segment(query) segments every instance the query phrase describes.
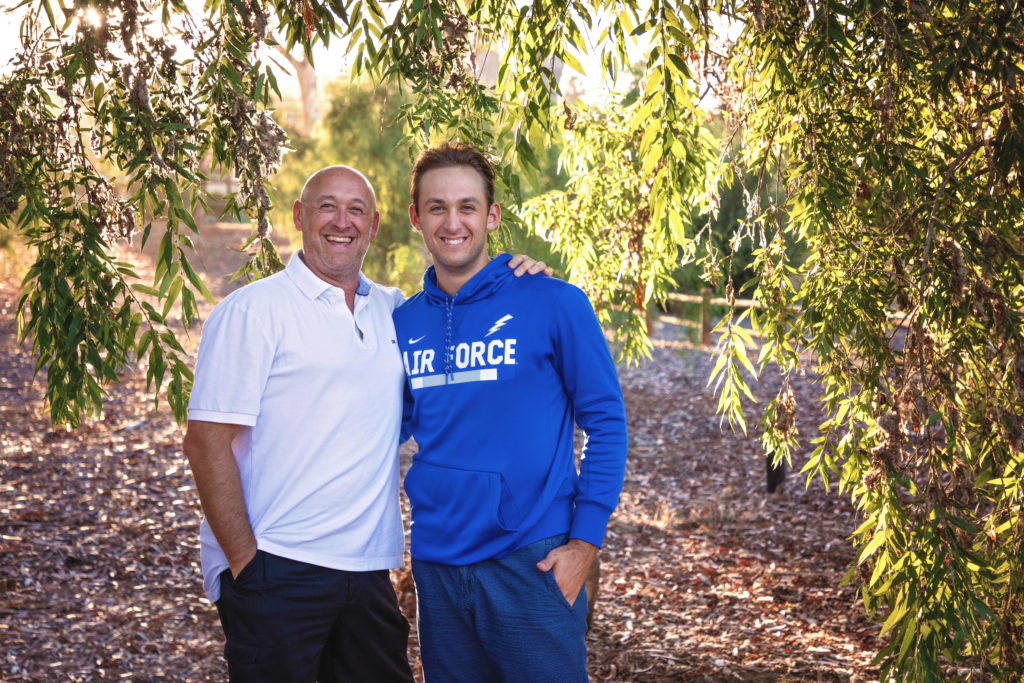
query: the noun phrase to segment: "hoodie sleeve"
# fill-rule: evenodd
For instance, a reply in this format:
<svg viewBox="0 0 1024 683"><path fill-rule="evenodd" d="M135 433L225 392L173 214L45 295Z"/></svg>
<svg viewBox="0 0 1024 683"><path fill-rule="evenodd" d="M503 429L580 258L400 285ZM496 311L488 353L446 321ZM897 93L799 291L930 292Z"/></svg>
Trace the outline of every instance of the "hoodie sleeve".
<svg viewBox="0 0 1024 683"><path fill-rule="evenodd" d="M403 444L413 436L412 427L412 414L414 405L414 401L406 379L403 385L403 400L402 417L399 440L399 445Z"/></svg>
<svg viewBox="0 0 1024 683"><path fill-rule="evenodd" d="M580 470L579 492L576 498L570 535L601 548L609 517L617 504L623 484L628 443L624 402L616 370L603 333L589 300L579 287L568 286L559 297L552 323L554 361L572 403L576 423L586 435Z"/></svg>

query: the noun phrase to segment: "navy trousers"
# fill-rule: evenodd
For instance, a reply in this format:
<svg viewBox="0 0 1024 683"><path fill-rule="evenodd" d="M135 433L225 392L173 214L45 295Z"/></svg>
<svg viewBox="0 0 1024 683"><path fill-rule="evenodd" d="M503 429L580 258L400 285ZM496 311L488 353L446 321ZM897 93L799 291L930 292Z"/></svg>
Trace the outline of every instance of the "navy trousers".
<svg viewBox="0 0 1024 683"><path fill-rule="evenodd" d="M409 625L399 609L388 571L351 572L324 568L260 551L235 579L227 569L221 575L221 596L216 605L226 637L225 653L231 682L247 683L251 681L310 683L315 682L409 682L413 680L406 654Z"/></svg>

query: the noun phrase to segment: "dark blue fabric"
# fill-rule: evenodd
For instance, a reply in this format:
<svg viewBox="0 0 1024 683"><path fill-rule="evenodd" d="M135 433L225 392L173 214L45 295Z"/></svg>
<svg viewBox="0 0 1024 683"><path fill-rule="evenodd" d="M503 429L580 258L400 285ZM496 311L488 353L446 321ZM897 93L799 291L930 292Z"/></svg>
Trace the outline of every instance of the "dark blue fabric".
<svg viewBox="0 0 1024 683"><path fill-rule="evenodd" d="M236 579L228 569L221 574L221 597L216 604L226 636L225 654L231 682L261 681L287 683L387 681L406 682L413 680L406 654L409 625L399 609L388 571L350 572L324 568L259 551Z"/></svg>
<svg viewBox="0 0 1024 683"><path fill-rule="evenodd" d="M545 682L572 683L587 681L585 640L587 607L585 589L581 590L573 606L567 602L551 572L541 572L535 565L552 549L566 542L567 536L561 535L527 545L501 560L489 560L465 566L449 566L414 560L412 564L418 599L418 629L425 680L429 683Z"/></svg>

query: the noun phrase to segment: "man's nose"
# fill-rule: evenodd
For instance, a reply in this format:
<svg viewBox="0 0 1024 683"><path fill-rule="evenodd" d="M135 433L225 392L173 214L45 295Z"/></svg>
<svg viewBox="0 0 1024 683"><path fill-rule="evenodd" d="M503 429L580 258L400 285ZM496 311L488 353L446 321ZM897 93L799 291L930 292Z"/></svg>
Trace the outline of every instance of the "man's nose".
<svg viewBox="0 0 1024 683"><path fill-rule="evenodd" d="M336 207L335 212L334 220L340 227L346 227L351 224L352 219L349 211L346 210L345 207Z"/></svg>

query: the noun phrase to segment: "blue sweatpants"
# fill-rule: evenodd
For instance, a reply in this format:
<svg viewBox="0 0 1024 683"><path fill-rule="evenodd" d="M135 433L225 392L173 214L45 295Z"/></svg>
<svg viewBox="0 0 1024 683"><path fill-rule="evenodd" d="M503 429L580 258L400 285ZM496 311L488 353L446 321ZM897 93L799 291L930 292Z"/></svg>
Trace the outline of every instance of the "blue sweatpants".
<svg viewBox="0 0 1024 683"><path fill-rule="evenodd" d="M466 566L451 566L411 560L417 592L419 641L426 683L473 682L575 683L587 681L586 624L586 596L583 589L572 606L567 602L552 573L540 571L535 565L552 549L567 542L567 536L561 535L533 543L500 560L489 560Z"/></svg>

